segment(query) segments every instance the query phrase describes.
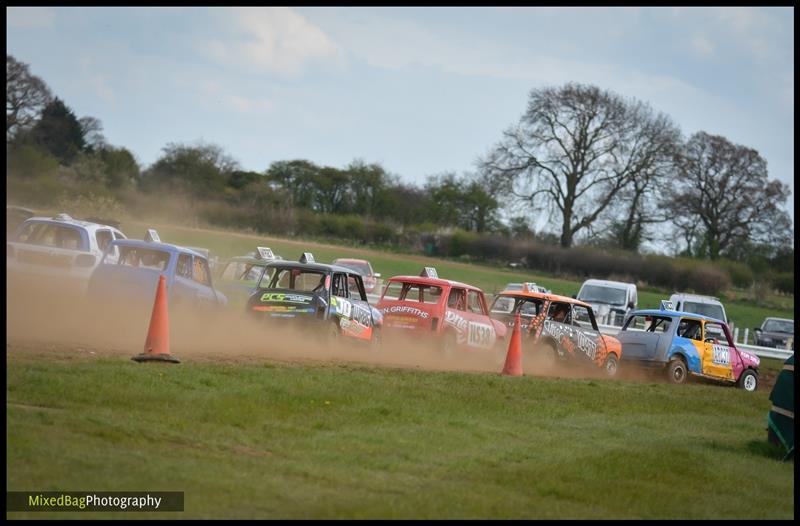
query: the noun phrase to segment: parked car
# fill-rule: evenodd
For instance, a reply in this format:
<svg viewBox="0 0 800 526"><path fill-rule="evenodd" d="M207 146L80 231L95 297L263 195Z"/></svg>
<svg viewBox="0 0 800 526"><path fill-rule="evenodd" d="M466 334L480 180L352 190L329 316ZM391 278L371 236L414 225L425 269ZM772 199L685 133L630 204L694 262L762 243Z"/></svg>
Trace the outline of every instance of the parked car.
<svg viewBox="0 0 800 526"><path fill-rule="evenodd" d="M105 253L110 261L118 258L118 250L112 246L114 241L127 239L124 234L117 228L107 225L77 220L63 213L52 217L32 217L23 221L7 244L7 272L9 283L22 282L58 287L65 292L83 295L91 275Z"/></svg>
<svg viewBox="0 0 800 526"><path fill-rule="evenodd" d="M224 292L229 299L232 308L241 308L258 288L260 282L269 263L279 259L269 247L257 247L256 251L246 255L233 257L221 265L216 276L217 287Z"/></svg>
<svg viewBox="0 0 800 526"><path fill-rule="evenodd" d="M137 308L141 307L152 308L160 274L165 276L167 295L170 307L183 307L189 310L212 312L227 305L227 296L214 288L211 274L206 257L188 248L154 241L134 240L116 240L111 243L102 260L91 276L87 293L89 299L94 303L114 302ZM120 257L111 257L117 250Z"/></svg>
<svg viewBox="0 0 800 526"><path fill-rule="evenodd" d="M747 391L756 391L758 384L759 357L736 348L729 327L725 321L695 313L678 311L668 302L663 302L659 310L637 310L629 315L622 329L617 336L621 343L626 364L663 370L670 381L677 384L683 384L690 375L712 379L738 385Z"/></svg>
<svg viewBox="0 0 800 526"><path fill-rule="evenodd" d="M333 264L345 267L355 271L362 275L364 286L367 294L371 294L375 291L378 281L381 276L381 273L375 273L369 261L362 259L358 259L338 258L333 261Z"/></svg>
<svg viewBox="0 0 800 526"><path fill-rule="evenodd" d="M670 296L669 301L674 307L676 311L695 313L700 314L729 323L724 307L718 298L710 296L685 293L675 293Z"/></svg>
<svg viewBox="0 0 800 526"><path fill-rule="evenodd" d="M343 336L376 344L380 343L380 331L383 321L382 315L367 302L366 294L361 274L351 269L336 265L316 264L311 253L304 253L298 262L284 261L274 261L267 264L258 287L249 298L245 309L253 316L275 322L292 320L300 327L307 324L324 335L335 337Z"/></svg>
<svg viewBox="0 0 800 526"><path fill-rule="evenodd" d="M794 320L781 318L767 317L762 323L760 327L754 329L756 345L759 346L790 349L794 350Z"/></svg>
<svg viewBox="0 0 800 526"><path fill-rule="evenodd" d="M532 365L537 364L548 366L559 363L572 364L587 364L603 369L607 376L616 376L622 355L621 346L616 338L599 332L591 305L569 297L540 292L536 288L525 286L521 291L505 290L496 296L491 308L491 317L510 327L514 326L516 314L519 313L522 339L523 359Z"/></svg>
<svg viewBox="0 0 800 526"><path fill-rule="evenodd" d="M426 267L419 276L397 276L390 278L376 306L384 316L386 330L398 334L429 339L447 354L472 349L494 350L496 345L502 346L507 330L503 324L490 318L486 300L482 290L471 285L439 278L435 268Z"/></svg>
<svg viewBox="0 0 800 526"><path fill-rule="evenodd" d="M635 284L616 281L593 279L588 279L582 285L578 293L575 297L579 300L591 305L596 317L597 323L614 326L621 326L627 314L636 308L638 304L637 289Z"/></svg>

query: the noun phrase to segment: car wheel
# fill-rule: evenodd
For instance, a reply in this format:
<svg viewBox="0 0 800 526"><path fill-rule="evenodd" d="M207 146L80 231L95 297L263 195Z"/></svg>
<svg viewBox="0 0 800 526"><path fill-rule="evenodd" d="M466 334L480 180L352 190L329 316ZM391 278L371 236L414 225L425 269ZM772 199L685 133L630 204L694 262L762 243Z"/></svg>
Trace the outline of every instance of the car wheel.
<svg viewBox="0 0 800 526"><path fill-rule="evenodd" d="M619 369L618 360L614 354L609 354L604 363L603 368L607 377L613 377L617 375Z"/></svg>
<svg viewBox="0 0 800 526"><path fill-rule="evenodd" d="M740 377L738 383L741 388L749 392L753 392L757 390L758 384L758 378L756 373L753 370L749 369L744 371Z"/></svg>
<svg viewBox="0 0 800 526"><path fill-rule="evenodd" d="M667 369L667 375L670 382L676 384L682 384L686 382L688 375L687 367L683 360L679 358L674 358L670 360Z"/></svg>

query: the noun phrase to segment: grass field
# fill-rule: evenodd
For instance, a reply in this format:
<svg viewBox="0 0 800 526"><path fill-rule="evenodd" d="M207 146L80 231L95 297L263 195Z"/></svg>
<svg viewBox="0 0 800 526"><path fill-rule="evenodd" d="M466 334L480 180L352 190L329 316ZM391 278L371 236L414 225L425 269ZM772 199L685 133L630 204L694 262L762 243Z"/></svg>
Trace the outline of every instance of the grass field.
<svg viewBox="0 0 800 526"><path fill-rule="evenodd" d="M142 518L439 518L750 519L794 517L794 464L780 462L766 441L765 420L770 406L767 389L752 393L716 385L503 376L486 373L435 372L344 363L197 360L177 365L138 365L125 356L74 349L7 345L7 482L9 490L185 491L185 513L94 513L87 517ZM39 518L82 517L73 512L27 514Z"/></svg>
<svg viewBox="0 0 800 526"><path fill-rule="evenodd" d="M534 281L550 289L555 293L570 296L578 292L581 282L484 265L467 264L453 261L360 248L333 245L222 231L153 224L129 221L121 226L130 237L143 238L147 228L154 226L158 229L162 241L207 248L220 257L229 257L253 251L257 245L270 246L277 253L288 259L298 259L303 252L312 250L318 262L329 262L338 257L351 257L369 259L376 272L380 272L383 278L405 274L418 275L423 266L436 266L441 277L476 285L488 293L498 293L508 282ZM780 298L773 302L779 308L762 308L745 299L725 303L727 314L741 332L759 326L765 317L771 316L794 319L793 298ZM648 289L639 291L639 308L657 308L662 299L667 299L673 291L660 291Z"/></svg>

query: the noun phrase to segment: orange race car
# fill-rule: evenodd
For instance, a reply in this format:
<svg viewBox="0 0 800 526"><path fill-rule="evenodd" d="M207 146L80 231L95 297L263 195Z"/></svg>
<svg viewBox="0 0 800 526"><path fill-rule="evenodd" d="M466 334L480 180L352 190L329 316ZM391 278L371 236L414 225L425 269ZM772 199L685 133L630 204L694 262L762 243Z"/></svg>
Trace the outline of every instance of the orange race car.
<svg viewBox="0 0 800 526"><path fill-rule="evenodd" d="M520 313L523 353L524 359L548 366L561 362L586 363L602 368L608 376L616 375L621 357L621 346L619 341L611 336L600 334L591 305L578 300L560 295L538 292L531 286L524 284L521 290L505 290L497 295L490 310L491 317L513 328L516 312Z"/></svg>

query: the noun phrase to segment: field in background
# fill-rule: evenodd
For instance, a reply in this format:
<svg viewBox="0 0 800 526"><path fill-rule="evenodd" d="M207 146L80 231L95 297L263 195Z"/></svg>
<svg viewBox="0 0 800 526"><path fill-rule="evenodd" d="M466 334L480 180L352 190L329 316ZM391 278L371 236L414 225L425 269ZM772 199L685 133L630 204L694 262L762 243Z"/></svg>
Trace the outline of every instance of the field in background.
<svg viewBox="0 0 800 526"><path fill-rule="evenodd" d="M178 226L128 221L122 223L122 230L134 238L143 238L147 228L155 227L159 232L162 241L207 248L222 258L245 254L254 250L256 245L268 246L286 259L298 259L303 252L312 251L318 262L328 262L339 257L352 257L370 260L376 272L381 273L383 278L406 274L417 275L424 266L435 266L441 277L476 285L488 293L499 292L507 282L533 281L550 289L555 293L570 296L578 292L582 282L551 277L533 273L420 256L393 253L384 251L278 238L260 235L237 233L222 230L196 229ZM759 326L765 317L771 316L794 319L793 298L784 298L775 302L781 308L769 308L759 307L746 300L724 302L728 315L740 332ZM639 308L657 308L662 299L667 299L673 291L639 290Z"/></svg>
<svg viewBox="0 0 800 526"><path fill-rule="evenodd" d="M529 377L505 377L490 373L438 372L338 363L312 363L259 360L196 360L177 365L136 364L123 355L77 348L50 348L7 345L7 484L9 490L184 490L186 513L104 513L87 517L140 518L444 518L793 519L794 464L779 462L765 438L769 391L749 392L715 385ZM74 513L37 513L29 518L82 517Z"/></svg>

